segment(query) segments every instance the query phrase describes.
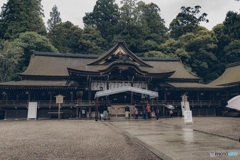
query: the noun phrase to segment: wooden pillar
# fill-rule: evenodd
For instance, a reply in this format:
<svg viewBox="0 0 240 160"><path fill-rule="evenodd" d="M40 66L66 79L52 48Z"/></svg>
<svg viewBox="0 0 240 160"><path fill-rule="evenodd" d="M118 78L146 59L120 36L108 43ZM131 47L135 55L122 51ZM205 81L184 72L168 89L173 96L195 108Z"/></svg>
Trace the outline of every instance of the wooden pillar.
<svg viewBox="0 0 240 160"><path fill-rule="evenodd" d="M88 91L88 102L90 105L91 97L91 82L89 82Z"/></svg>
<svg viewBox="0 0 240 160"><path fill-rule="evenodd" d="M165 90L164 93L164 101L167 101L167 95Z"/></svg>
<svg viewBox="0 0 240 160"><path fill-rule="evenodd" d="M159 108L158 101L158 97L156 97L157 103L156 114L155 112L156 116L157 121L159 118Z"/></svg>
<svg viewBox="0 0 240 160"><path fill-rule="evenodd" d="M79 118L79 110L77 106L76 109L76 118Z"/></svg>
<svg viewBox="0 0 240 160"><path fill-rule="evenodd" d="M95 121L98 121L98 97L96 97L95 100Z"/></svg>
<svg viewBox="0 0 240 160"><path fill-rule="evenodd" d="M90 119L91 117L91 105L89 108L89 113L88 114Z"/></svg>
<svg viewBox="0 0 240 160"><path fill-rule="evenodd" d="M197 92L197 101L199 101L199 92Z"/></svg>

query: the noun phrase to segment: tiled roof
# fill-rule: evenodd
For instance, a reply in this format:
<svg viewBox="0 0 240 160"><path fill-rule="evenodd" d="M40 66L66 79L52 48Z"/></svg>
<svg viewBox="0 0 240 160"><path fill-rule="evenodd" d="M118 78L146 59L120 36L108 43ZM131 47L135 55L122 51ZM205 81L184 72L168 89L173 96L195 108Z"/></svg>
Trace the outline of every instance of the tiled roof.
<svg viewBox="0 0 240 160"><path fill-rule="evenodd" d="M218 86L214 86L206 84L196 83L190 83L192 82L187 83L181 82L183 83L179 82L181 83L167 83L170 85L176 88L184 88L184 89L188 88L207 89L219 89L223 87Z"/></svg>
<svg viewBox="0 0 240 160"><path fill-rule="evenodd" d="M67 68L71 68L80 70L85 71L94 71L103 70L108 66L106 65L87 65L95 60L96 60L96 56L80 55L55 54L43 53L37 53L32 56L29 66L22 74L19 75L32 76L61 76L65 77L69 76ZM186 70L180 60L176 59L161 59L157 58L153 59L142 58L145 62L146 63L152 66L153 66L153 68L147 67L139 67L143 70L147 72L156 73L160 73L176 71L175 72L170 78L176 78L195 79L199 79L199 78L192 75Z"/></svg>
<svg viewBox="0 0 240 160"><path fill-rule="evenodd" d="M21 86L25 87L30 86L34 87L34 86L38 87L36 86L43 87L69 87L73 86L74 87L72 83L71 82L69 83L66 81L53 81L47 80L49 81L45 80L23 80L21 81L12 81L8 82L0 83L0 87L3 86L7 87L8 86Z"/></svg>

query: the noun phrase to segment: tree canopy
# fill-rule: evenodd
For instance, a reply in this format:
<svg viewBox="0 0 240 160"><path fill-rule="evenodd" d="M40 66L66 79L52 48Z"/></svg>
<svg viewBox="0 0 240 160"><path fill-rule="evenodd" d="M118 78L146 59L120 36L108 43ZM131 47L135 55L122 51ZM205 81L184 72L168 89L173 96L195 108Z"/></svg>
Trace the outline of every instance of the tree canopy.
<svg viewBox="0 0 240 160"><path fill-rule="evenodd" d="M170 36L173 38L179 38L180 36L189 32L194 32L197 28L200 22L208 22L208 19L206 19L207 14L206 13L202 13L199 17L198 15L200 12L201 6L195 6L194 8L190 7L187 7L183 6L182 8L181 6L181 11L176 17L170 24Z"/></svg>
<svg viewBox="0 0 240 160"><path fill-rule="evenodd" d="M21 58L19 62L19 70L22 71L28 66L31 55L33 50L37 51L50 52L58 52L58 51L50 42L45 36L42 36L38 34L35 32L24 32L26 33L21 33L18 38L14 39L14 41L12 41L12 45L14 46L22 49L23 53L21 53Z"/></svg>
<svg viewBox="0 0 240 160"><path fill-rule="evenodd" d="M218 77L223 71L228 63L240 61L240 31L240 13L229 11L223 23L216 25L212 30L208 30L200 25L203 22L208 22L207 13L201 13L201 6L182 6L177 15L172 21L167 29L165 25L165 21L161 15L161 6L153 3L146 3L140 0L121 0L119 4L114 0L97 0L93 10L83 17L84 27L81 28L69 21L62 22L57 6L54 5L50 14L50 18L47 23L48 33L43 21L43 8L41 4L41 0L9 0L2 7L0 15L0 64L1 66L0 81L6 81L17 78L16 73L24 70L28 63L33 50L53 52L91 54L102 54L112 46L117 41L124 40L130 50L139 56L171 58L171 57L180 58L187 70L193 74L202 78L204 82L208 82Z"/></svg>
<svg viewBox="0 0 240 160"><path fill-rule="evenodd" d="M41 2L41 0L27 0L29 1L23 0L8 0L8 2L7 3L3 5L1 14L0 15L1 19L0 24L1 31L0 29L0 38L7 39L13 39L18 37L20 33L28 31L33 31L43 35L46 35L46 31L44 23L42 17L44 16L42 7Z"/></svg>
<svg viewBox="0 0 240 160"><path fill-rule="evenodd" d="M18 66L19 64L19 62L23 54L23 51L21 47L16 46L12 43L7 41L1 41L0 43L1 47L0 52L0 81L3 82L9 81L13 79L16 79L17 77L16 73L20 73L18 72L20 71Z"/></svg>

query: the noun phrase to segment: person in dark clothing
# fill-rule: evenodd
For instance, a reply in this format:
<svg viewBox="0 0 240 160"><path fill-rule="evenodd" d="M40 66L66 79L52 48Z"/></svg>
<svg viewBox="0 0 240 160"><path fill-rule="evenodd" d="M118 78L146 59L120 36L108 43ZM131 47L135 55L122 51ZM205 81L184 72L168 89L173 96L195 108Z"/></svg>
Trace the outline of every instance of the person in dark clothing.
<svg viewBox="0 0 240 160"><path fill-rule="evenodd" d="M155 111L156 118L158 121L159 117L160 109L157 107L156 106Z"/></svg>
<svg viewBox="0 0 240 160"><path fill-rule="evenodd" d="M103 110L103 119L106 120L108 119L108 109L106 105L104 105Z"/></svg>
<svg viewBox="0 0 240 160"><path fill-rule="evenodd" d="M128 105L126 105L125 110L125 118L131 119L130 118L130 109Z"/></svg>
<svg viewBox="0 0 240 160"><path fill-rule="evenodd" d="M146 110L144 106L142 112L143 119L146 119Z"/></svg>
<svg viewBox="0 0 240 160"><path fill-rule="evenodd" d="M171 109L169 112L169 115L172 119L173 115L173 111Z"/></svg>
<svg viewBox="0 0 240 160"><path fill-rule="evenodd" d="M138 113L139 115L138 110L138 108L135 107L134 111L135 117L135 119L138 119Z"/></svg>
<svg viewBox="0 0 240 160"><path fill-rule="evenodd" d="M101 121L102 116L101 116L103 113L104 105L103 104L99 104L98 109L100 115L99 116L99 120Z"/></svg>

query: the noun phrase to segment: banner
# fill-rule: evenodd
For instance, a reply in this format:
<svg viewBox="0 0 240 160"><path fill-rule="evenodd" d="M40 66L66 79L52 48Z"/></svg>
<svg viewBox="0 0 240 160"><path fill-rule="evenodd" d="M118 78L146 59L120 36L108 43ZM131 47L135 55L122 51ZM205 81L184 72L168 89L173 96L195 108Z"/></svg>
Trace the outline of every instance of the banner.
<svg viewBox="0 0 240 160"><path fill-rule="evenodd" d="M146 82L134 82L132 83L128 81L129 82L103 82L93 81L95 82L91 82L91 90L93 91L97 91L111 89L117 88L130 86L131 88L131 86L136 88L147 89L148 89L148 86Z"/></svg>

